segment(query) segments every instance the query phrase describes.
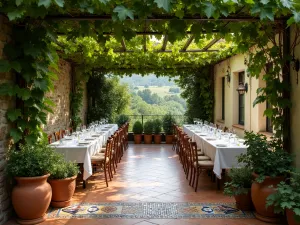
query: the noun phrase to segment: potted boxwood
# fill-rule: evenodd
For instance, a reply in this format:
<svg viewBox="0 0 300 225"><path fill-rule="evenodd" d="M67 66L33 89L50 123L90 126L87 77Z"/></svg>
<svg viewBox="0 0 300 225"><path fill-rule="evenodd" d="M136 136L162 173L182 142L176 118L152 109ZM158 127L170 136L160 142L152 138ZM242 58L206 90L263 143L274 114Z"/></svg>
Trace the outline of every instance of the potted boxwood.
<svg viewBox="0 0 300 225"><path fill-rule="evenodd" d="M169 112L168 114L166 114L163 118L163 128L165 133L166 139L166 144L172 144L173 140L173 127L175 123L176 123L174 118L173 117Z"/></svg>
<svg viewBox="0 0 300 225"><path fill-rule="evenodd" d="M161 137L162 123L160 119L155 119L153 122L154 138L154 143L157 144L161 144Z"/></svg>
<svg viewBox="0 0 300 225"><path fill-rule="evenodd" d="M225 185L224 190L224 194L230 196L234 196L236 203L237 208L244 211L248 211L253 209L253 206L251 198L252 173L251 169L250 169L246 167L241 167L243 168L232 168L228 174L231 180L230 182L226 182Z"/></svg>
<svg viewBox="0 0 300 225"><path fill-rule="evenodd" d="M136 121L133 126L134 140L135 144L141 144L142 140L143 126L141 122L140 121Z"/></svg>
<svg viewBox="0 0 300 225"><path fill-rule="evenodd" d="M255 209L255 214L256 218L266 222L279 222L279 215L274 212L274 206L266 207L267 198L270 194L274 193L277 186L280 182L284 180L287 175L287 170L291 170L292 157L286 152L282 149L282 144L281 140L275 138L268 142L266 136L259 134L255 134L252 132L245 132L245 145L248 146L246 153L240 155L238 159L239 163L244 163L245 166L252 169L253 173L254 181L251 188L251 195L252 199Z"/></svg>
<svg viewBox="0 0 300 225"><path fill-rule="evenodd" d="M50 175L49 172L52 171L55 161L58 157L58 153L54 152L53 149L47 146L47 142L42 142L31 145L29 144L21 145L19 151L11 150L7 153L7 165L6 170L9 176L13 177L17 183L12 192L12 204L18 217L17 221L22 224L34 224L42 222L46 219L45 214L50 204L52 193L51 187L47 180Z"/></svg>
<svg viewBox="0 0 300 225"><path fill-rule="evenodd" d="M48 180L48 181L52 188L52 195L51 206L58 208L60 208L68 206L71 204L71 199L75 191L76 185L76 181L77 175L79 171L77 164L72 162L66 162L66 161L62 159L63 160L57 160L57 162L53 168L51 172L51 174Z"/></svg>
<svg viewBox="0 0 300 225"><path fill-rule="evenodd" d="M274 211L277 213L282 213L286 212L287 220L289 225L300 225L300 174L298 173L292 173L291 176L290 180L287 180L287 182L281 182L277 185L276 192L267 197L267 206L274 206Z"/></svg>
<svg viewBox="0 0 300 225"><path fill-rule="evenodd" d="M152 142L153 126L153 122L150 120L149 120L145 122L144 127L144 143L147 144L151 144Z"/></svg>

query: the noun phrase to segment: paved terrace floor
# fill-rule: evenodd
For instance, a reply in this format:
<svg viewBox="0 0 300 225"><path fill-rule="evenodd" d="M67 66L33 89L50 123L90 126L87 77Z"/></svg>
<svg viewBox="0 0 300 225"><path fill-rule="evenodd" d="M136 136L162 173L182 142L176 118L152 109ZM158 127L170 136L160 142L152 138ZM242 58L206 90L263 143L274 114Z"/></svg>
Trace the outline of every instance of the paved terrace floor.
<svg viewBox="0 0 300 225"><path fill-rule="evenodd" d="M85 190L80 186L77 187L76 192L73 198L73 202L86 202L90 203L105 202L120 202L124 201L131 202L193 202L214 203L223 202L225 203L234 202L234 199L223 195L222 191L217 190L217 185L210 180L205 172L200 176L197 194L188 184L177 155L172 150L172 145L135 145L131 144L122 159L121 163L118 164L117 173L109 184L107 189L101 174L93 176L89 181ZM117 219L112 218L108 219L51 219L41 224L53 224L58 225L67 224L74 225L78 224L83 225L92 225L96 224L107 225L133 225L131 224L144 225L163 224L174 225L178 224L183 225L193 225L197 224L206 225L258 225L267 224L254 219L219 219L215 218L211 219ZM15 224L13 219L6 224Z"/></svg>

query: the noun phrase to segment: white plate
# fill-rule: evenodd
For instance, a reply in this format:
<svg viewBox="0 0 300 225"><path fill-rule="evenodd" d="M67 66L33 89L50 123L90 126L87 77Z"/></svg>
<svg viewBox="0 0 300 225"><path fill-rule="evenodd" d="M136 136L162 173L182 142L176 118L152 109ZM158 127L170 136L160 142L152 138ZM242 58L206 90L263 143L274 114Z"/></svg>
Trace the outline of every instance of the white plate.
<svg viewBox="0 0 300 225"><path fill-rule="evenodd" d="M81 141L77 144L82 145L87 145L91 143L87 141L86 141Z"/></svg>
<svg viewBox="0 0 300 225"><path fill-rule="evenodd" d="M198 133L199 136L207 136L207 134L205 133Z"/></svg>
<svg viewBox="0 0 300 225"><path fill-rule="evenodd" d="M217 139L215 138L206 138L207 141L215 141Z"/></svg>
<svg viewBox="0 0 300 225"><path fill-rule="evenodd" d="M217 147L227 147L227 145L225 144L216 144Z"/></svg>
<svg viewBox="0 0 300 225"><path fill-rule="evenodd" d="M239 139L237 140L241 143L244 143L246 141L243 139Z"/></svg>

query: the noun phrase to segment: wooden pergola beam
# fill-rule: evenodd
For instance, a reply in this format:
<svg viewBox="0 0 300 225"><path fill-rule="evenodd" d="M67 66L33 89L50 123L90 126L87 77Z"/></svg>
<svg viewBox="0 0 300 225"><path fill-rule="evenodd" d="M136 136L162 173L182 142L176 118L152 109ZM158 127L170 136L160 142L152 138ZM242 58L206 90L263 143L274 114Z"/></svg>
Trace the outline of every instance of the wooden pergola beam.
<svg viewBox="0 0 300 225"><path fill-rule="evenodd" d="M193 49L191 50L181 50L178 52L183 53L195 53L210 52L217 52L220 50L215 49L209 50L211 49L206 50L200 49ZM136 51L130 50L125 50L127 51L121 50L114 50L115 53L131 53ZM161 53L172 53L172 51L170 50L159 50L154 52Z"/></svg>
<svg viewBox="0 0 300 225"><path fill-rule="evenodd" d="M185 51L183 52L187 51L187 49L194 39L194 35L191 35L188 40L187 40L185 44L181 50L181 51Z"/></svg>
<svg viewBox="0 0 300 225"><path fill-rule="evenodd" d="M220 38L215 38L217 39L214 39L207 44L202 50L208 50L210 48L220 40Z"/></svg>
<svg viewBox="0 0 300 225"><path fill-rule="evenodd" d="M217 19L198 16L186 16L179 20L205 21L213 21L234 22L252 22L261 21L260 17L247 16L243 16L231 15L233 16L224 17L220 17ZM46 15L45 20L62 20L81 21L85 21L108 20L112 20L112 16L110 15L81 15L77 16L63 15L54 15L52 16L47 16ZM178 19L180 19L178 17L174 16L169 16L155 15L157 16L148 17L144 19L140 19L137 17L133 18L136 20L155 21ZM281 17L277 18L274 18L274 21L285 21L290 18L288 17ZM131 20L130 18L126 18L126 20Z"/></svg>
<svg viewBox="0 0 300 225"><path fill-rule="evenodd" d="M166 50L168 39L168 35L165 35L163 40L163 44L161 48L161 51L163 52L167 51Z"/></svg>

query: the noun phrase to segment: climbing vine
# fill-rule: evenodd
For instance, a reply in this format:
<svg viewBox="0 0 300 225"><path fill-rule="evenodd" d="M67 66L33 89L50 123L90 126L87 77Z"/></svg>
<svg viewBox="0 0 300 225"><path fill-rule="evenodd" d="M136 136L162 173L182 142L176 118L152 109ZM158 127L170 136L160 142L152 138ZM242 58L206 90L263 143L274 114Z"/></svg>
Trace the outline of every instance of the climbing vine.
<svg viewBox="0 0 300 225"><path fill-rule="evenodd" d="M287 80L281 78L286 76L288 62L292 63L292 57L286 58L282 51L282 42L278 43L274 38L281 34L287 25L275 19L284 16L289 27L300 22L300 3L296 0L222 0L205 1L139 0L128 1L122 0L33 0L29 1L21 0L2 0L0 4L0 12L6 15L14 24L13 41L5 46L4 52L8 59L0 59L0 72L9 72L16 73L18 82L14 84L3 83L0 87L0 94L6 96L16 96L18 104L16 109L9 110L7 114L8 119L16 125L10 133L15 143L21 140L28 142L34 142L43 136L41 125L46 123L46 114L51 111L52 103L45 97L45 93L51 90L56 76L54 72L57 68L58 53L62 56L73 60L77 66L86 71L90 71L96 67L101 70L122 75L130 74L133 72L143 74L156 70L158 75L176 75L182 70L191 72L224 58L236 52L245 53L252 49L248 63L248 71L250 76L257 76L268 62L273 62L273 67L263 76L269 86L258 90L259 96L255 103L270 101L274 108L264 113L272 118L276 127L279 131L278 135L282 136L281 124L285 123L284 118L280 118L285 109L291 106L286 93L291 89ZM218 43L219 52L201 54L179 53L185 40L187 31L194 36L195 42L191 45L191 49L200 48L215 38L220 38L228 43ZM158 47L150 41L150 37L145 38L148 51L142 52L142 45L145 41L143 37L135 37L138 31L145 30L158 33L155 37L158 41L162 34L167 34L170 44L171 53L155 53ZM217 20L221 17L229 17L235 15L257 17L261 20L255 23L243 22L230 23ZM77 16L92 16L96 15L110 15L113 20L71 20ZM119 43L124 38L128 43L128 48L133 50L132 54L117 54L113 51L123 48ZM171 20L159 20L145 24L145 18L155 17L155 15L170 16ZM73 111L78 112L80 91L76 89L78 96L72 96L73 101L72 106ZM201 18L213 18L214 20L203 22L180 19L194 16ZM272 46L267 45L271 40ZM108 35L114 33L113 38ZM75 122L79 118L73 118ZM68 20L63 19L68 16Z"/></svg>

